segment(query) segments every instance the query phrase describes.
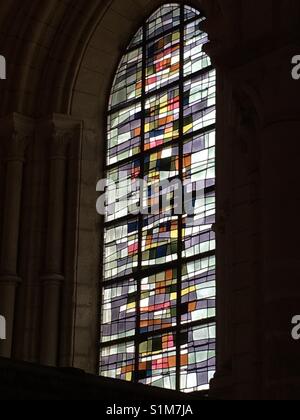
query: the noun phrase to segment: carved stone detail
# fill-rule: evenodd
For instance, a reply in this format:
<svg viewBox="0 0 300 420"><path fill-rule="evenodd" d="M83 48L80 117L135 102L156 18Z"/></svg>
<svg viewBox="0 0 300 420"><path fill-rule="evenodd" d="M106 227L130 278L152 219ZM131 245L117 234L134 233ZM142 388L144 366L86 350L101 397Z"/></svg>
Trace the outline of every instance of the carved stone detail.
<svg viewBox="0 0 300 420"><path fill-rule="evenodd" d="M73 135L73 133L69 131L54 129L51 137L50 154L50 159L54 160L59 159L67 159L67 157L68 149L71 143Z"/></svg>

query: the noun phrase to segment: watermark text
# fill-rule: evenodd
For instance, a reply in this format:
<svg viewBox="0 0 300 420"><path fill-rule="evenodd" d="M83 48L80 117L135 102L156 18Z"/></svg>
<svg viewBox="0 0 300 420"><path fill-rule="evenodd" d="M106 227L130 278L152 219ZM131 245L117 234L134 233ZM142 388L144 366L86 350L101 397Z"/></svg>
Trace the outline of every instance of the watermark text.
<svg viewBox="0 0 300 420"><path fill-rule="evenodd" d="M141 214L146 215L157 215L161 214L168 215L180 215L185 214L191 217L194 213L195 207L204 209L209 194L205 180L201 180L193 182L189 180L182 181L177 178L171 180L165 179L154 182L147 179L129 179L126 172L120 175L120 182L115 182L111 179L104 179L99 181L96 188L96 192L102 192L96 203L96 208L99 215L111 216L115 214L119 214L124 216ZM200 222L201 215L200 213L199 218L198 222Z"/></svg>
<svg viewBox="0 0 300 420"><path fill-rule="evenodd" d="M293 67L292 72L292 78L295 80L300 80L300 55L297 55L292 58L292 63Z"/></svg>
<svg viewBox="0 0 300 420"><path fill-rule="evenodd" d="M293 327L292 330L292 336L293 340L298 341L300 340L300 315L297 315L293 317L292 322Z"/></svg>
<svg viewBox="0 0 300 420"><path fill-rule="evenodd" d="M0 55L0 80L6 80L6 74L7 76L6 67L6 60L4 56Z"/></svg>
<svg viewBox="0 0 300 420"><path fill-rule="evenodd" d="M6 340L6 320L4 316L0 315L0 340Z"/></svg>

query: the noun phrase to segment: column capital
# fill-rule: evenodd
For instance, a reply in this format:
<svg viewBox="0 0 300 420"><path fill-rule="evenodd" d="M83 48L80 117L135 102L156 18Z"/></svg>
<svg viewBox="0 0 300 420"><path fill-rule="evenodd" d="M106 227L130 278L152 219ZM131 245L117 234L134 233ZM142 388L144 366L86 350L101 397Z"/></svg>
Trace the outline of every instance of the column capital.
<svg viewBox="0 0 300 420"><path fill-rule="evenodd" d="M67 159L67 155L69 146L71 145L71 140L72 142L73 135L72 131L63 129L58 129L57 127L53 127L53 128L50 141L50 159L53 160L63 160Z"/></svg>
<svg viewBox="0 0 300 420"><path fill-rule="evenodd" d="M22 283L22 279L19 277L15 275L3 274L1 274L0 277L0 284L3 284L16 286L21 283Z"/></svg>
<svg viewBox="0 0 300 420"><path fill-rule="evenodd" d="M6 161L23 161L25 157L26 150L29 146L30 142L34 135L34 122L29 118L23 116L19 114L14 113L0 120L1 132L1 145L3 153L3 156Z"/></svg>
<svg viewBox="0 0 300 420"><path fill-rule="evenodd" d="M22 161L22 163L25 159L25 156L26 150L28 146L30 143L30 137L26 134L15 131L14 131L11 136L9 143L4 146L5 148L5 160L8 161Z"/></svg>
<svg viewBox="0 0 300 420"><path fill-rule="evenodd" d="M80 137L78 134L82 129L82 121L67 115L61 114L54 114L52 115L40 120L37 125L37 137L45 138L45 133L47 133L48 150L48 155L51 160L64 160L68 158L68 154L71 153L76 139Z"/></svg>
<svg viewBox="0 0 300 420"><path fill-rule="evenodd" d="M46 285L55 285L59 286L64 282L65 278L63 275L59 274L52 273L50 274L46 274L41 277L41 281Z"/></svg>

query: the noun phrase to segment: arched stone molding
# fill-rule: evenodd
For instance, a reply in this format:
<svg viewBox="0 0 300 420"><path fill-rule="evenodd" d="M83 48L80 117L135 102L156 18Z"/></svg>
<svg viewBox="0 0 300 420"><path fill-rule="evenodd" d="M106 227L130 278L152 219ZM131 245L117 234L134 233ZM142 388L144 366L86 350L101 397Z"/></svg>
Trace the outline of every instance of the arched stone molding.
<svg viewBox="0 0 300 420"><path fill-rule="evenodd" d="M53 112L70 114L73 110L72 90L86 93L83 84L88 77L91 85L95 86L93 76L88 72L97 73L103 64L103 59L107 59L107 47L114 48L113 58L108 57L111 68L106 67L110 75L117 65L118 59L133 34L145 18L157 7L162 4L163 0L129 0L125 2L121 0L77 0L42 2L38 1L26 0L21 4L16 0L12 0L9 7L1 6L3 14L0 36L0 45L1 51L8 59L8 71L9 77L6 83L1 85L1 102L0 115L6 115L9 109L30 116L43 116ZM210 17L219 10L216 0L188 0L191 4L204 10ZM95 94L103 91L98 83L98 92L93 88L90 92ZM119 30L115 30L114 24L118 26ZM5 39L5 45L1 41Z"/></svg>

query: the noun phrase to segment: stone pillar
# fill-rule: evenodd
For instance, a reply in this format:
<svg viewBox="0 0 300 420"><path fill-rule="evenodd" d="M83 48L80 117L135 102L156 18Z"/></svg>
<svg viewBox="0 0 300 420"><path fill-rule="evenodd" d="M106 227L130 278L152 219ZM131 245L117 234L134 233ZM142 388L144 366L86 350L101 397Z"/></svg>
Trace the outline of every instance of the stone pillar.
<svg viewBox="0 0 300 420"><path fill-rule="evenodd" d="M50 153L50 165L48 207L48 218L45 261L44 275L42 276L43 288L43 306L42 325L40 362L45 365L56 366L58 361L59 333L61 302L61 289L64 278L64 235L65 221L66 191L67 155L69 142L71 135L65 131L55 130L51 138Z"/></svg>
<svg viewBox="0 0 300 420"><path fill-rule="evenodd" d="M220 5L221 13L217 13L211 1L211 13L203 25L211 40L205 49L212 59L225 88L218 90L217 138L226 146L218 154L224 162L218 166L217 222L218 262L218 333L217 372L212 385L212 395L233 399L262 398L283 399L300 397L299 343L291 339L292 317L300 314L300 298L299 285L300 273L299 246L300 224L297 212L300 200L298 183L300 114L299 93L300 82L292 80L292 57L300 53L296 46L296 28L286 28L287 32L281 30L279 19L272 21L272 14L262 16L265 25L245 25L238 37L240 22L245 22L245 17L251 15L251 5L246 3L237 8L234 1L228 0ZM236 129L231 141L225 130L231 124L228 117L230 104L226 87L231 85L233 90L241 99L235 116L241 120L245 132L239 135ZM229 211L225 216L225 230L222 225L222 199L227 190L229 200ZM239 136L243 143L245 157L258 162L241 162L241 153L234 153ZM234 194L234 186L241 177L245 183ZM230 3L240 15L231 19ZM224 249L225 237L234 237L233 242ZM278 42L272 44L271 39L277 40L275 33L267 32L272 28L278 32ZM252 131L252 119L256 123ZM223 179L229 178L231 185ZM237 207L236 198L241 203ZM230 35L236 29L236 35ZM247 166L251 170L246 173Z"/></svg>
<svg viewBox="0 0 300 420"><path fill-rule="evenodd" d="M299 284L300 274L299 241L300 232L299 211L300 194L298 185L299 173L299 138L300 128L299 105L299 82L293 80L291 73L291 61L296 52L295 48L287 46L269 54L260 61L260 66L256 65L257 71L247 71L248 87L252 86L253 98L260 119L259 142L259 158L261 186L261 206L260 210L261 238L261 279L257 292L256 300L260 305L256 327L257 347L260 351L260 357L258 354L256 368L260 373L261 399L298 399L300 390L299 343L294 341L291 336L293 316L300 314L300 291Z"/></svg>
<svg viewBox="0 0 300 420"><path fill-rule="evenodd" d="M300 390L299 342L293 340L291 335L292 327L292 318L296 315L300 315L300 289L299 285L300 275L299 241L300 233L299 210L300 195L299 188L299 147L300 117L292 117L288 120L278 119L265 127L262 135L263 203L263 253L264 257L263 274L263 397L269 399L299 399ZM285 101L289 101L291 97L287 96Z"/></svg>
<svg viewBox="0 0 300 420"><path fill-rule="evenodd" d="M17 265L18 259L19 233L20 227L21 205L22 194L23 172L25 151L27 143L27 136L19 131L14 127L11 135L5 138L5 160L6 164L5 185L3 221L1 244L0 267L1 267L0 278L0 314L4 316L6 320L7 330L7 339L0 342L0 356L10 358L12 353L13 331L15 308L15 299L17 286L21 281L18 275L18 269Z"/></svg>
<svg viewBox="0 0 300 420"><path fill-rule="evenodd" d="M240 115L244 132L239 136L245 143L245 152L257 165L250 161L248 166L253 169L247 176L250 188L242 189L247 193L243 199L248 205L248 225L241 233L236 254L231 263L237 265L237 256L240 254L248 271L239 271L239 278L233 270L231 281L239 285L239 293L232 292L232 306L238 314L231 315L232 321L227 332L232 335L231 358L232 362L231 389L227 396L236 399L258 398L267 399L298 399L300 392L299 343L292 340L291 334L293 317L300 314L300 294L299 287L300 271L299 248L300 225L298 211L300 196L298 184L299 172L299 139L300 125L298 92L300 83L292 79L291 70L291 59L296 53L295 48L289 46L267 53L261 58L248 63L234 63L232 68L226 68L226 78L240 96L240 106L236 113ZM225 382L220 382L220 369L213 384L216 395L228 387ZM236 230L240 222L241 211L231 214L232 230ZM219 298L222 305L224 301L224 289L220 288ZM237 166L236 177L243 176L243 168ZM239 327L237 315L246 321ZM223 332L223 319L217 325ZM255 130L250 129L255 120ZM225 277L218 280L223 283ZM223 351L218 354L223 357Z"/></svg>

